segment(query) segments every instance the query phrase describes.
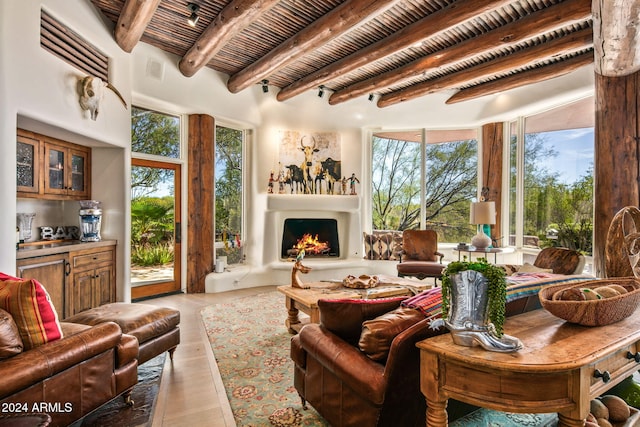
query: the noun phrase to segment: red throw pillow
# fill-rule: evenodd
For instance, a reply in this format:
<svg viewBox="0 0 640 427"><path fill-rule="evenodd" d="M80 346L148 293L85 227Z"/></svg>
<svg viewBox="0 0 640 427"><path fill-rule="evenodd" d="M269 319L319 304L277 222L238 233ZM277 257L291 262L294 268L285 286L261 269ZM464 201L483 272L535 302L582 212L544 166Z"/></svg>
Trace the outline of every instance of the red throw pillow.
<svg viewBox="0 0 640 427"><path fill-rule="evenodd" d="M36 279L20 279L0 273L0 308L11 314L18 328L25 350L62 338L62 330L55 309L45 288Z"/></svg>

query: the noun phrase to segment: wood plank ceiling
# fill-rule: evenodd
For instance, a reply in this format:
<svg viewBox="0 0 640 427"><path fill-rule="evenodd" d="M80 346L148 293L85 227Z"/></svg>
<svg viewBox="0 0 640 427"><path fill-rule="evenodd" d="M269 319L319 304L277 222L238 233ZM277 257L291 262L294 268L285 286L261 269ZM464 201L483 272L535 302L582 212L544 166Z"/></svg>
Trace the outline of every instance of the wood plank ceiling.
<svg viewBox="0 0 640 427"><path fill-rule="evenodd" d="M284 101L307 91L318 91L322 86L331 105L359 98L375 100L381 108L440 91L451 94L446 103L456 103L559 76L594 62L593 24L590 0L234 0L193 0L199 7L199 20L194 28L186 24L191 12L187 6L188 0L90 0L114 26L114 36L119 45L129 53L140 40L180 57L179 67L184 76L191 76L204 66L228 75L227 87L233 94L266 80L270 88L278 91L277 100Z"/></svg>

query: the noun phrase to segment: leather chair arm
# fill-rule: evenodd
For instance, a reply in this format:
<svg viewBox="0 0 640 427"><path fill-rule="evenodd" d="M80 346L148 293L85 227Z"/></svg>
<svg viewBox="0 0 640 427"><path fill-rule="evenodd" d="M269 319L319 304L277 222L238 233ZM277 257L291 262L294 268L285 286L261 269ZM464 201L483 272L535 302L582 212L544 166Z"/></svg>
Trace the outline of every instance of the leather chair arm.
<svg viewBox="0 0 640 427"><path fill-rule="evenodd" d="M116 347L121 339L122 333L118 324L107 322L70 336L40 346L26 351L10 358L0 361L0 400L29 386L103 352Z"/></svg>
<svg viewBox="0 0 640 427"><path fill-rule="evenodd" d="M126 334L122 334L121 339L117 346L116 356L116 369L125 366L134 360L138 359L139 349L139 344L138 340L135 336Z"/></svg>
<svg viewBox="0 0 640 427"><path fill-rule="evenodd" d="M434 254L439 257L439 261L441 264L444 256L444 254L438 251L437 250Z"/></svg>
<svg viewBox="0 0 640 427"><path fill-rule="evenodd" d="M370 359L356 347L350 345L320 325L314 324L308 324L299 333L301 347L308 353L308 357L316 359L322 366L330 371L356 392L363 398L375 405L383 404L386 381L384 374L384 366Z"/></svg>

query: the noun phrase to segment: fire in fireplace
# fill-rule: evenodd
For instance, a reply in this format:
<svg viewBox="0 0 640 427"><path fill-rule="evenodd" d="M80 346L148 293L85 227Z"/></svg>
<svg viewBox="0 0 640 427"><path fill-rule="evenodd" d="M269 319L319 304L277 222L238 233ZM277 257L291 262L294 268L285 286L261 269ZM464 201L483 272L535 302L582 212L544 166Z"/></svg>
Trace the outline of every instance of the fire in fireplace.
<svg viewBox="0 0 640 427"><path fill-rule="evenodd" d="M305 257L340 257L337 223L337 220L333 219L297 218L287 218L284 221L281 255L282 258L291 258L296 256L302 247L305 251Z"/></svg>

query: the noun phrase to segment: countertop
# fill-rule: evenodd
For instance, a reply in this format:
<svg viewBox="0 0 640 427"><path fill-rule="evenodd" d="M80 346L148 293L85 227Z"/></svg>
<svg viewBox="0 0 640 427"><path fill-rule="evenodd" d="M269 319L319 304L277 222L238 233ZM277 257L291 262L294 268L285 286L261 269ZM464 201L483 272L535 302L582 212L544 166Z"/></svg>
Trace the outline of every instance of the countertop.
<svg viewBox="0 0 640 427"><path fill-rule="evenodd" d="M51 255L73 251L116 245L118 240L103 240L99 242L82 242L78 240L70 240L68 241L49 243L43 240L42 244L34 244L18 249L16 253L16 259L22 259L42 256Z"/></svg>

